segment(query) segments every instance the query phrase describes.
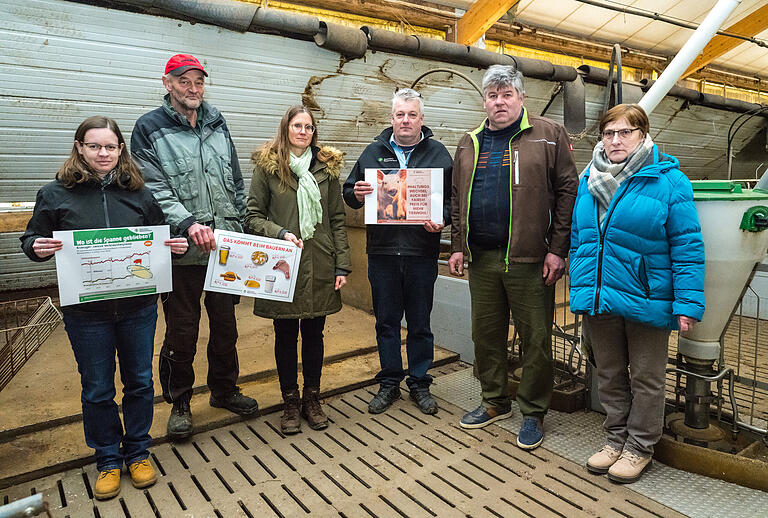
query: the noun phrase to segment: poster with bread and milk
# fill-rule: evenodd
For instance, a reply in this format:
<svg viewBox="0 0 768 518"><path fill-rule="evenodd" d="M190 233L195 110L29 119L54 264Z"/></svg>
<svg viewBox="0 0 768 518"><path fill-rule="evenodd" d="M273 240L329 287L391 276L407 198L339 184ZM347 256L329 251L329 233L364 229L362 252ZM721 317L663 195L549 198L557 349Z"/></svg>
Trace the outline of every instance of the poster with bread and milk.
<svg viewBox="0 0 768 518"><path fill-rule="evenodd" d="M216 229L214 233L216 241L216 249L210 253L205 282L205 290L288 302L292 303L301 253L301 249L287 241Z"/></svg>
<svg viewBox="0 0 768 518"><path fill-rule="evenodd" d="M436 224L443 224L443 168L385 169L365 168L365 180L373 187L373 192L365 197L365 224L423 224L430 220Z"/></svg>

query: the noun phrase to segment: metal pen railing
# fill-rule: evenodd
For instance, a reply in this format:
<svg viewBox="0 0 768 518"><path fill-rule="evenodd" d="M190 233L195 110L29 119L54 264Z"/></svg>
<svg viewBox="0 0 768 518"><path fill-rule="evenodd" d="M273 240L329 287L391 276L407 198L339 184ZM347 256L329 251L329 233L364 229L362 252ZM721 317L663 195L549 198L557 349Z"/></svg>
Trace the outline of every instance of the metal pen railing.
<svg viewBox="0 0 768 518"><path fill-rule="evenodd" d="M707 379L717 385L713 400L715 414L718 422L727 424L732 431L744 429L768 438L768 336L762 336L766 325L761 325L760 312L760 297L750 286L727 326L724 335L721 360L717 363L717 372ZM555 308L552 344L556 375L559 381L566 380L578 381L588 385L589 374L586 359L581 349L581 317L570 312L567 267L566 273L556 285ZM680 384L680 376L690 374L681 369L675 360L677 353L677 333L673 332L670 339L667 385L668 402L675 401L675 408L682 408L677 388ZM510 357L520 355L520 339L510 318L512 329L509 350ZM745 315L745 301L750 302L756 316ZM449 245L451 241L443 239L440 244ZM438 264L447 265L447 261L439 259ZM723 383L727 379L727 388Z"/></svg>

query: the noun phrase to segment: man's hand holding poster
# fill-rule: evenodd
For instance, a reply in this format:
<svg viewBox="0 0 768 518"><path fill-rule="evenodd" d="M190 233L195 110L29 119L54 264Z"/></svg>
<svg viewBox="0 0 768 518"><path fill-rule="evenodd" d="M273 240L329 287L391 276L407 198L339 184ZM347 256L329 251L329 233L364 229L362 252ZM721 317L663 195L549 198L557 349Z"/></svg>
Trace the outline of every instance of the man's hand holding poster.
<svg viewBox="0 0 768 518"><path fill-rule="evenodd" d="M443 168L387 169L366 168L365 179L373 188L373 192L366 196L365 211L365 224L423 224L429 221L439 225L443 223Z"/></svg>

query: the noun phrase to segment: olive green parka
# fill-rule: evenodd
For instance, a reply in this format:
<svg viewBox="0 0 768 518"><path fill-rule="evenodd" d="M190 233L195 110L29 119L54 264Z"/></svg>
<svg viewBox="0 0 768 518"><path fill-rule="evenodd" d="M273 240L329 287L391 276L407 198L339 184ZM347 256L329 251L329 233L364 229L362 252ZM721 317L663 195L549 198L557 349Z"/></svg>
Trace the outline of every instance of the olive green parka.
<svg viewBox="0 0 768 518"><path fill-rule="evenodd" d="M338 271L351 272L351 260L346 228L346 219L339 178L343 164L343 153L335 148L324 146L320 148L312 147L313 157L310 169L318 184L321 195L322 220L315 228L314 237L304 241L293 300L291 303L258 298L254 299L254 315L269 318L296 319L313 318L338 312L342 306L340 292L334 289L335 278ZM252 161L255 166L250 188L244 225L247 232L277 239L283 229L303 239L300 232L297 199L298 178L292 173L287 187L282 186L278 175L277 154L264 146L252 154Z"/></svg>

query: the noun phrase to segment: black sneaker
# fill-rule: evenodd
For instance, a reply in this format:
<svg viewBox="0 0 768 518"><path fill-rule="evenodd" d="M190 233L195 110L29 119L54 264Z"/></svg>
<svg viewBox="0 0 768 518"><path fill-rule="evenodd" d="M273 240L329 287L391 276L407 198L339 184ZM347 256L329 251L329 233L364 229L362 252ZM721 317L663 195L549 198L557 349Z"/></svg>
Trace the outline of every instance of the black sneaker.
<svg viewBox="0 0 768 518"><path fill-rule="evenodd" d="M192 418L190 408L190 402L187 400L174 401L167 425L167 434L170 441L182 440L191 436L192 432Z"/></svg>
<svg viewBox="0 0 768 518"><path fill-rule="evenodd" d="M438 405L434 398L431 394L428 387L414 387L410 389L410 397L415 403L422 413L429 415L435 415L438 411Z"/></svg>
<svg viewBox="0 0 768 518"><path fill-rule="evenodd" d="M236 414L243 416L249 416L258 412L258 404L256 400L244 395L239 390L222 399L217 399L212 393L210 396L210 406L217 408L224 408Z"/></svg>
<svg viewBox="0 0 768 518"><path fill-rule="evenodd" d="M398 386L387 386L381 385L377 395L370 401L368 408L369 413L378 414L385 411L396 401L400 398L400 391Z"/></svg>

